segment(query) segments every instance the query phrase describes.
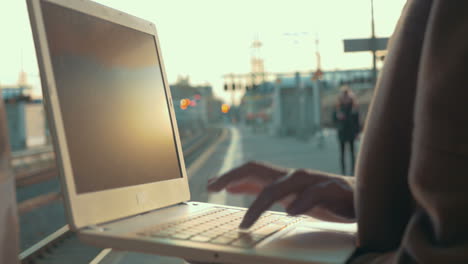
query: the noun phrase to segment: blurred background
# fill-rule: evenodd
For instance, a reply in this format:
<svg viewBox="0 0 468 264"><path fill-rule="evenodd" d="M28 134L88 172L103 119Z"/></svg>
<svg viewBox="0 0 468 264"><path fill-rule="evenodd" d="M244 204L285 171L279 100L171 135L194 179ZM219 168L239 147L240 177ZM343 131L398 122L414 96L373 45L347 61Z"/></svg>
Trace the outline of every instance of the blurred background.
<svg viewBox="0 0 468 264"><path fill-rule="evenodd" d="M339 124L339 98L344 87L350 91L357 106L353 108L359 117L359 127L363 126L368 107L374 91L375 81L385 62L387 44L405 4L404 0L387 1L383 0L331 0L249 1L189 0L151 1L98 0L97 2L148 20L156 24L187 166L193 200L248 207L253 198L232 196L225 193L210 194L205 191L206 180L250 160L259 160L287 167L310 168L353 176L351 155L345 154L346 167L343 172L337 128ZM88 263L102 250L83 245L68 232L64 212L48 123L44 112L39 71L25 1L6 0L0 3L0 87L6 106L11 148L13 152L12 164L16 173L21 235L21 246L24 258L36 259L36 263L66 263ZM178 260L121 252L111 252L107 257L109 263L177 263ZM57 246L47 251L27 251L43 239ZM354 140L357 153L360 135Z"/></svg>

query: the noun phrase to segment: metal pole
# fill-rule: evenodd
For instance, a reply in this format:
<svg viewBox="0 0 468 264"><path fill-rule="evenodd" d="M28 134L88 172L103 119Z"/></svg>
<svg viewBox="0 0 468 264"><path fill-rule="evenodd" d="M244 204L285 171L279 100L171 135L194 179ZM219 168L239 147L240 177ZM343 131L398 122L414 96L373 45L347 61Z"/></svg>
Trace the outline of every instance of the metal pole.
<svg viewBox="0 0 468 264"><path fill-rule="evenodd" d="M372 72L373 76L372 75L374 88L377 80L377 67L376 62L377 64L376 51L376 41L375 28L374 9L374 0L371 0L371 27L372 33L371 40L373 59L373 68Z"/></svg>
<svg viewBox="0 0 468 264"><path fill-rule="evenodd" d="M315 102L316 106L315 110L316 132L318 136L317 146L321 149L324 145L324 137L321 125L321 119L322 115L321 111L322 111L321 90L321 80L317 79L315 84L314 87L314 97L316 97L317 98Z"/></svg>
<svg viewBox="0 0 468 264"><path fill-rule="evenodd" d="M314 122L315 120L314 129L316 133L317 131L321 134L321 96L320 92L321 88L321 76L316 76L315 85L313 85L313 95L315 99L314 100ZM321 72L321 58L319 48L319 39L317 34L315 44L317 64L317 68L316 72ZM314 75L312 75L313 79Z"/></svg>
<svg viewBox="0 0 468 264"><path fill-rule="evenodd" d="M230 111L229 111L227 116L229 123L233 124L233 120L234 102L235 100L234 95L236 87L234 75L232 72L228 77L230 80L230 87L228 84L227 88L229 93L230 93L231 97ZM227 81L226 84L228 83Z"/></svg>
<svg viewBox="0 0 468 264"><path fill-rule="evenodd" d="M231 107L234 107L234 103L235 99L234 97L235 93L234 95L236 89L236 85L235 81L234 74L231 74Z"/></svg>
<svg viewBox="0 0 468 264"><path fill-rule="evenodd" d="M273 122L274 134L278 136L282 136L283 134L283 129L282 110L281 86L280 81L281 80L279 75L277 75L275 79L274 90L274 99L273 106L274 104L273 113Z"/></svg>
<svg viewBox="0 0 468 264"><path fill-rule="evenodd" d="M321 112L320 114L321 109L320 90L320 80L316 80L315 83L312 88L313 89L313 93L314 109L313 114L314 112L314 132L316 132L320 131L320 124Z"/></svg>
<svg viewBox="0 0 468 264"><path fill-rule="evenodd" d="M298 117L299 123L297 129L297 137L300 139L305 139L306 135L306 106L305 108L306 101L306 97L305 99L306 94L304 85L301 79L301 75L298 71L295 74L295 79L297 92L296 94L298 97L299 103L298 108L299 106L299 119Z"/></svg>

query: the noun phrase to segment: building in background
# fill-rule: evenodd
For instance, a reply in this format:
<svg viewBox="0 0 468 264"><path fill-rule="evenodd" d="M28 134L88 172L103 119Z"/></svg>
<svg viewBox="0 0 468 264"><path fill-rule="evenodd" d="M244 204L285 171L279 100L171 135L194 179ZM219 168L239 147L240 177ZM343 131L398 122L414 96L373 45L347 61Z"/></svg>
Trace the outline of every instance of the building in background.
<svg viewBox="0 0 468 264"><path fill-rule="evenodd" d="M22 71L19 76L17 84L11 85L0 85L3 99L5 103L11 148L14 151L47 144L48 140L48 132L45 115L42 103L42 100L32 100L32 86L28 83L26 73Z"/></svg>
<svg viewBox="0 0 468 264"><path fill-rule="evenodd" d="M361 120L365 120L365 116L373 93L372 69L353 69L351 70L343 70L321 71L321 78L317 79L314 71L306 72L272 73L261 73L263 82L245 88L239 108L240 120L246 125L256 129L259 125L273 134L284 136L295 136L301 138L307 138L327 126L332 126L332 115L341 86L348 85L355 93L360 106ZM238 81L244 78L248 81L253 73L247 74L231 74L226 76L234 76Z"/></svg>

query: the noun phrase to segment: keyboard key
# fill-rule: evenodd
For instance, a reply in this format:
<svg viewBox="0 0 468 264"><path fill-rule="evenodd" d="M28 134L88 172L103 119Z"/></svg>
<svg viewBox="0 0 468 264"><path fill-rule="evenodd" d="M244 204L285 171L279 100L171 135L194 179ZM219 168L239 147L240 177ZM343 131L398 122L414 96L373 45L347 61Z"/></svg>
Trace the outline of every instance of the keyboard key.
<svg viewBox="0 0 468 264"><path fill-rule="evenodd" d="M220 229L230 231L239 229L238 228L238 226L227 224L229 223L227 223L223 225L218 227Z"/></svg>
<svg viewBox="0 0 468 264"><path fill-rule="evenodd" d="M159 232L170 233L178 232L179 229L181 229L176 226L174 226L172 227L165 228L160 230Z"/></svg>
<svg viewBox="0 0 468 264"><path fill-rule="evenodd" d="M279 225L288 225L292 223L293 221L289 219L281 219L273 222L276 224Z"/></svg>
<svg viewBox="0 0 468 264"><path fill-rule="evenodd" d="M213 228L208 225L204 226L203 225L201 226L196 226L189 228L183 229L189 231L194 231L203 232L207 230L211 229Z"/></svg>
<svg viewBox="0 0 468 264"><path fill-rule="evenodd" d="M153 237L169 237L170 235L171 234L163 233L151 233L150 236Z"/></svg>
<svg viewBox="0 0 468 264"><path fill-rule="evenodd" d="M240 238L231 243L232 246L234 246L246 248L253 246L255 243L256 242L250 239L246 239Z"/></svg>
<svg viewBox="0 0 468 264"><path fill-rule="evenodd" d="M192 241L203 242L207 242L211 240L211 238L209 237L198 235L194 236L189 239Z"/></svg>
<svg viewBox="0 0 468 264"><path fill-rule="evenodd" d="M278 228L282 226L273 225L269 225L271 226L266 226L255 231L255 234L259 235L263 235L267 236L279 230L280 229Z"/></svg>
<svg viewBox="0 0 468 264"><path fill-rule="evenodd" d="M231 244L238 247L253 247L256 243L286 226L304 219L305 218L297 218L274 213L264 213L256 223L247 231L241 232L238 227L245 213L245 210L220 208L212 208L212 209L201 212L189 217L185 217L172 222L156 226L150 229L138 232L138 234L143 236L160 237L211 243L224 245Z"/></svg>
<svg viewBox="0 0 468 264"><path fill-rule="evenodd" d="M223 236L233 238L237 238L241 235L240 234L237 230L233 230L233 231L228 232L224 234L223 235Z"/></svg>
<svg viewBox="0 0 468 264"><path fill-rule="evenodd" d="M226 233L224 230L209 230L200 234L206 236L211 237L216 237Z"/></svg>
<svg viewBox="0 0 468 264"><path fill-rule="evenodd" d="M182 233L179 233L171 235L172 238L180 239L184 240L189 238L193 235L191 234Z"/></svg>
<svg viewBox="0 0 468 264"><path fill-rule="evenodd" d="M229 237L222 236L218 237L212 240L211 242L217 244L224 244L226 245L231 243L234 239L230 237Z"/></svg>

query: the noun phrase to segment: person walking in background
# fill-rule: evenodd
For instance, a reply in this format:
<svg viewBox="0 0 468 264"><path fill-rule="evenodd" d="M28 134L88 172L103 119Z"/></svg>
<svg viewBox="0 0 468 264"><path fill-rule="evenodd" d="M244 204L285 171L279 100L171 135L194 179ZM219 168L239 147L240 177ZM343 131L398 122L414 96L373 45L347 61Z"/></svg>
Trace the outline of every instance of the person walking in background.
<svg viewBox="0 0 468 264"><path fill-rule="evenodd" d="M354 95L349 86L342 86L335 111L333 111L333 120L337 129L340 148L340 157L342 172L342 174L346 174L346 159L345 154L346 148L348 148L351 156L351 175L354 175L355 155L355 147L354 142L360 130L359 119L358 105Z"/></svg>

